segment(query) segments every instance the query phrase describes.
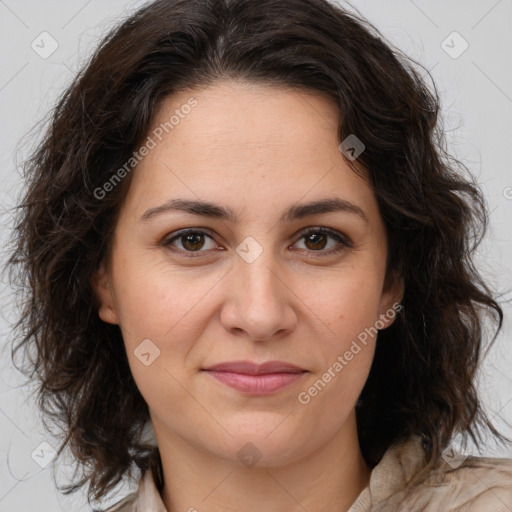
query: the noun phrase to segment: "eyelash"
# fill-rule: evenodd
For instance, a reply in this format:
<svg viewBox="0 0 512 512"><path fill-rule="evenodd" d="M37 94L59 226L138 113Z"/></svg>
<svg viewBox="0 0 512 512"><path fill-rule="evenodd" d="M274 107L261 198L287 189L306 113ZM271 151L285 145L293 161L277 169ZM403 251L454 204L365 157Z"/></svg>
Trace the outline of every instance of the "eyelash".
<svg viewBox="0 0 512 512"><path fill-rule="evenodd" d="M312 257L320 257L329 256L340 252L353 246L350 241L339 233L329 228L317 227L315 228L310 228L300 234L298 241L312 234L324 234L336 239L339 243L336 247L328 250L321 250L315 251L311 250L307 251L316 255ZM172 244L172 242L185 236L191 234L200 234L205 235L213 239L214 238L213 234L210 230L194 228L189 228L178 232L163 241L163 245L169 248L174 252L188 255L185 257L200 257L202 252L207 252L203 250L193 251L188 251L175 248Z"/></svg>

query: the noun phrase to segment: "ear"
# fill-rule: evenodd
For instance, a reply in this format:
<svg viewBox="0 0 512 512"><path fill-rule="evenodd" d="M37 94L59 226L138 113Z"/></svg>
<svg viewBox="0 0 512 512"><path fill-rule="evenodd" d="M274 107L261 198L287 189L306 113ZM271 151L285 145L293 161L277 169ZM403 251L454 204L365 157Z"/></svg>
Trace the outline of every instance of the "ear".
<svg viewBox="0 0 512 512"><path fill-rule="evenodd" d="M405 289L404 284L404 280L402 276L392 276L392 278L383 291L378 314L378 321L380 325L384 324L382 328L379 327L379 331L385 329L392 325L397 315L402 308L401 302L403 298Z"/></svg>
<svg viewBox="0 0 512 512"><path fill-rule="evenodd" d="M103 261L94 275L92 281L92 285L99 305L98 312L99 317L105 322L113 324L118 324L118 318L115 310L112 290L109 276Z"/></svg>

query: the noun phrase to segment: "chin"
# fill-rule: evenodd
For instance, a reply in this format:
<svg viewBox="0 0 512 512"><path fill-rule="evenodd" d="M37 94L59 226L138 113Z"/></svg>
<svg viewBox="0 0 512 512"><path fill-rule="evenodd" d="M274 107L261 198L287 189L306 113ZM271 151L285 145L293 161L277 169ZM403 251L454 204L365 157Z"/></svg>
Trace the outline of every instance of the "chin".
<svg viewBox="0 0 512 512"><path fill-rule="evenodd" d="M228 461L244 464L248 467L256 466L260 468L267 467L275 467L292 463L305 456L308 449L306 444L312 441L311 437L301 435L301 429L290 429L292 425L284 426L287 420L282 417L277 422L274 416L274 421L270 423L266 421L259 422L253 421L250 428L242 429L239 424L234 428L225 427L232 436L226 434L223 438L222 453L215 454Z"/></svg>

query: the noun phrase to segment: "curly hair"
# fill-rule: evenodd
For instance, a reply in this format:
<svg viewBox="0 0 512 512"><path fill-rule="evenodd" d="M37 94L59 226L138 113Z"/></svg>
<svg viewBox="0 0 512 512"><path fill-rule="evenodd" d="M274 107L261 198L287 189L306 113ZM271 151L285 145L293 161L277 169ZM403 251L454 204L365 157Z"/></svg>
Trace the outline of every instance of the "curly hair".
<svg viewBox="0 0 512 512"><path fill-rule="evenodd" d="M380 333L372 368L357 405L358 434L364 458L372 468L391 444L415 434L424 437L430 468L456 433L481 444L483 429L502 439L484 412L474 382L483 354L486 320L497 328L491 345L502 326L503 311L473 263L473 255L487 228L488 216L485 198L464 164L449 155L440 116L440 100L435 85L428 87L417 63L392 46L369 21L325 0L156 0L135 12L109 33L58 100L41 141L23 165L27 186L19 202L9 262L11 282L20 292L20 316L13 330L13 359L24 356L19 368L38 383L38 406L63 436L59 453L69 447L81 471L80 480L65 488L68 493L88 483L89 499L102 499L131 472L161 467L157 448L143 441L142 431L149 419L148 408L131 375L119 326L105 323L98 317L99 302L93 291L92 277L102 261L110 261L112 236L135 169L100 199L97 190L138 150L163 99L179 91L207 87L219 80L232 79L313 91L333 99L340 111L339 140L353 133L367 146L356 162L348 162L354 172L364 173L374 192L388 232L387 284L400 277L405 285L402 311L392 326Z"/></svg>

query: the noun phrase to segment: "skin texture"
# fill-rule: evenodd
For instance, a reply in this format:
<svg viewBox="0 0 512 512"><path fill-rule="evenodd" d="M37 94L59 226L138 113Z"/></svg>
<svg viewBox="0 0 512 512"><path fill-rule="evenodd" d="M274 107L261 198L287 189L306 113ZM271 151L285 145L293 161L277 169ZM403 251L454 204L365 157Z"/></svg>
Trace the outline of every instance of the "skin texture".
<svg viewBox="0 0 512 512"><path fill-rule="evenodd" d="M155 117L152 130L194 96L198 104L149 153L137 167L116 227L111 261L100 268L94 283L101 305L99 314L103 321L120 325L134 379L149 407L162 459L165 484L162 498L169 512L195 509L210 511L346 511L369 481L369 472L358 445L354 406L370 371L376 339L372 338L308 404L299 403L298 394L307 390L344 354L362 331L382 319L385 328L394 320L381 317L404 295L401 283L384 290L387 247L386 231L372 188L352 171L337 145L338 112L331 100L315 93L225 80L203 90L185 91L166 99ZM250 396L220 383L201 369L223 361L287 361L308 371L293 385L266 396ZM237 221L223 220L172 210L144 222L139 219L147 210L177 198L206 201L232 209ZM278 219L289 206L332 197L344 198L362 209L368 222L351 212L322 213L287 222ZM161 351L149 367L142 364L133 351L147 338ZM248 236L256 240L263 252L250 264L235 251ZM307 228L331 228L350 241L350 247L320 233L312 241L302 233ZM180 229L191 228L211 230L212 235L187 242L183 237L165 245ZM259 461L252 467L243 464L237 454L249 441ZM339 253L325 254L335 246L343 248Z"/></svg>

